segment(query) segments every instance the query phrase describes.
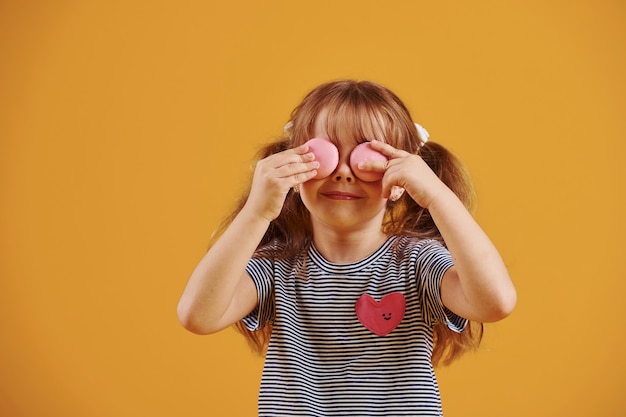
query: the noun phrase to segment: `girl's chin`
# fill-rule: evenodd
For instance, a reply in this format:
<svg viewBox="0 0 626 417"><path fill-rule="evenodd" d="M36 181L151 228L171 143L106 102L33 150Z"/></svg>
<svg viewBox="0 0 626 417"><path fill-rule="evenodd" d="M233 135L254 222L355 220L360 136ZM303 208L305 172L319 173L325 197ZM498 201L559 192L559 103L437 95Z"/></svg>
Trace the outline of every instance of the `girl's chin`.
<svg viewBox="0 0 626 417"><path fill-rule="evenodd" d="M326 210L319 216L312 215L321 221L324 225L340 229L358 230L368 228L372 222L376 222L378 226L382 225L382 221L384 216L384 211L373 212L369 213L362 210L341 210L340 208L333 210Z"/></svg>

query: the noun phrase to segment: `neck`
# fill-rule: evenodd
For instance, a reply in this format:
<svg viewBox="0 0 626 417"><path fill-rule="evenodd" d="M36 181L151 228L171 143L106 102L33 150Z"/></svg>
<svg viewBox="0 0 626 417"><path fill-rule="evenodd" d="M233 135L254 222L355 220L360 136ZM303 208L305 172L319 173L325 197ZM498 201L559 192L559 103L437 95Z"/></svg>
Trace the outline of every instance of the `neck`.
<svg viewBox="0 0 626 417"><path fill-rule="evenodd" d="M376 250L384 243L388 236L382 232L379 225L375 230L362 229L357 231L341 231L320 227L314 228L314 243L318 251L330 262L340 264L352 263L360 260L371 254Z"/></svg>

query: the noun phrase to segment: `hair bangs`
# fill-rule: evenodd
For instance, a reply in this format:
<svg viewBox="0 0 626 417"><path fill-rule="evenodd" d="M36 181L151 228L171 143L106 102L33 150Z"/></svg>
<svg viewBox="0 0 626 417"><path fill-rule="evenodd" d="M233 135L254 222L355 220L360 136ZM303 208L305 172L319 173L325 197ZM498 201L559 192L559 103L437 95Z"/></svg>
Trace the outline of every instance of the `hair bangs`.
<svg viewBox="0 0 626 417"><path fill-rule="evenodd" d="M320 116L324 118L322 124L329 140L337 144L347 144L354 145L368 141L375 140L386 142L392 132L390 132L392 124L383 117L382 113L369 103L348 101L335 106L329 105Z"/></svg>
<svg viewBox="0 0 626 417"><path fill-rule="evenodd" d="M415 152L419 149L419 139L408 110L396 95L381 85L366 81L345 80L322 85L310 92L292 114L293 127L290 132L292 144L297 146L312 138L315 132L316 123L320 122L325 131L327 138L336 144L342 143L355 144L373 140L377 140L388 143L397 148Z"/></svg>

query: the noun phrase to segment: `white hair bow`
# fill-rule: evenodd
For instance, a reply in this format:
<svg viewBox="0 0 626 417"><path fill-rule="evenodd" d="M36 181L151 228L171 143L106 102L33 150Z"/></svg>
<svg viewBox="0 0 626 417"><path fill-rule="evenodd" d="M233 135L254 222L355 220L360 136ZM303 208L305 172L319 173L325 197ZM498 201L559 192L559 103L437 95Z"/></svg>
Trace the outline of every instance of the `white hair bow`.
<svg viewBox="0 0 626 417"><path fill-rule="evenodd" d="M421 142L420 146L424 146L428 141L429 137L430 136L428 132L424 127L417 123L414 123L415 126L418 134L418 136Z"/></svg>

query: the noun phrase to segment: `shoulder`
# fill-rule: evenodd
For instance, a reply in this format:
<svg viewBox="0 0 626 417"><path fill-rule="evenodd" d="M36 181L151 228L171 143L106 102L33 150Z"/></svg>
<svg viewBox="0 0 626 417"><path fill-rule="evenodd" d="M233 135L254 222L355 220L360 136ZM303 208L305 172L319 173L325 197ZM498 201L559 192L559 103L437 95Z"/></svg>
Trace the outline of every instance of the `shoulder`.
<svg viewBox="0 0 626 417"><path fill-rule="evenodd" d="M450 253L444 245L437 240L425 239L413 236L403 236L394 237L391 241L390 250L390 255L393 259L392 262L406 266L417 271L419 275L432 270L445 270L454 264Z"/></svg>
<svg viewBox="0 0 626 417"><path fill-rule="evenodd" d="M278 240L273 240L269 242L258 247L253 255L254 258L269 258L276 257L272 255L284 252L286 246L285 242L282 242Z"/></svg>
<svg viewBox="0 0 626 417"><path fill-rule="evenodd" d="M303 247L298 250L291 247L284 242L278 241L273 241L257 248L249 262L249 268L262 268L269 275L277 275L288 274L291 270L300 268L305 263L305 259L308 249Z"/></svg>
<svg viewBox="0 0 626 417"><path fill-rule="evenodd" d="M402 256L407 256L423 254L430 252L447 252L447 250L439 241L432 239L425 239L414 236L406 235L400 235L396 236L393 236L390 242L390 250Z"/></svg>

